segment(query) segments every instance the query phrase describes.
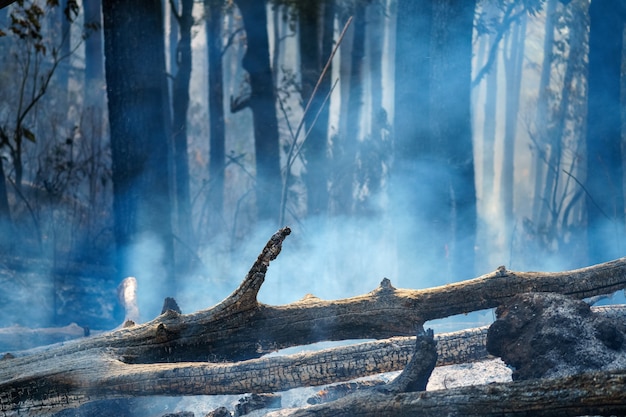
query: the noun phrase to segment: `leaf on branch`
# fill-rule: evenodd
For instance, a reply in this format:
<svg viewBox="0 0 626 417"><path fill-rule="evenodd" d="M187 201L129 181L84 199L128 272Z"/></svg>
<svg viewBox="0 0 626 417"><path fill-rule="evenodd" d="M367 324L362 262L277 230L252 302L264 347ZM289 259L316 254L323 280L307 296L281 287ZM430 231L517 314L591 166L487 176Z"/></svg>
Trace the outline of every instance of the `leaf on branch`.
<svg viewBox="0 0 626 417"><path fill-rule="evenodd" d="M22 134L25 138L34 143L36 143L36 138L34 133L30 130L26 128L23 128L22 130Z"/></svg>
<svg viewBox="0 0 626 417"><path fill-rule="evenodd" d="M34 45L36 52L40 53L45 56L47 51L45 45L41 43L37 43Z"/></svg>
<svg viewBox="0 0 626 417"><path fill-rule="evenodd" d="M68 0L66 6L64 10L64 14L66 18L69 22L74 22L74 20L78 17L80 9L79 4L78 6L77 0Z"/></svg>
<svg viewBox="0 0 626 417"><path fill-rule="evenodd" d="M84 40L86 39L94 33L100 31L101 27L100 23L96 21L92 22L86 22L83 26L83 30L82 39Z"/></svg>

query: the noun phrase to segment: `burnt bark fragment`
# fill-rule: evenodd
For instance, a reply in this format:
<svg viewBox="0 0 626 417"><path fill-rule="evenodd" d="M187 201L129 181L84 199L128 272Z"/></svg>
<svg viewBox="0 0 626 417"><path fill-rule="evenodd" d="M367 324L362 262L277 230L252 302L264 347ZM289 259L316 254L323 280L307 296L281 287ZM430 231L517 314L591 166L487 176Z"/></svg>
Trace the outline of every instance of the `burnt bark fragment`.
<svg viewBox="0 0 626 417"><path fill-rule="evenodd" d="M252 394L239 399L238 403L235 408L235 417L245 416L253 411L265 408L281 408L281 396L273 393L268 393L266 394Z"/></svg>
<svg viewBox="0 0 626 417"><path fill-rule="evenodd" d="M232 417L232 415L230 411L225 407L220 407L208 413L205 417Z"/></svg>
<svg viewBox="0 0 626 417"><path fill-rule="evenodd" d="M307 403L312 405L325 403L336 400L354 392L386 384L386 382L382 380L368 380L366 381L357 381L338 384L326 387L307 399Z"/></svg>

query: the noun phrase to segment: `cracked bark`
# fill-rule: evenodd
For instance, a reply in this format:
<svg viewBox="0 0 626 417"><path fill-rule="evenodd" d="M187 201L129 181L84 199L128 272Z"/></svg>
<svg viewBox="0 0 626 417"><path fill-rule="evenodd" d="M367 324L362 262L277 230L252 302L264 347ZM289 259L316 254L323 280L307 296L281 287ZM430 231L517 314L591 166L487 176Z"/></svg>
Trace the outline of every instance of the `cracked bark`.
<svg viewBox="0 0 626 417"><path fill-rule="evenodd" d="M261 392L271 392L307 385L319 385L404 368L413 350L415 338L395 338L309 354L255 359L266 353L282 348L325 340L380 338L413 334L415 328L427 320L496 306L515 294L532 291L560 292L581 298L613 292L626 286L626 258L582 269L557 273L523 273L500 270L472 280L424 290L396 290L386 278L375 291L352 298L330 301L308 296L298 302L282 306L269 306L258 302L256 298L270 262L276 258L290 230L285 227L272 236L238 289L215 307L185 316L170 310L148 323L33 351L28 354L0 362L0 411L17 410L43 414L53 409L75 407L81 403L98 399L148 395L189 395ZM484 328L438 338L439 364L484 357Z"/></svg>
<svg viewBox="0 0 626 417"><path fill-rule="evenodd" d="M626 370L606 372L592 372L559 379L542 379L529 381L491 384L456 388L444 390L388 395L374 390L363 390L332 402L301 409L282 410L266 414L267 417L339 417L392 416L396 417L411 416L429 417L456 416L472 417L489 416L541 417L593 415L624 415L626 411L626 392L623 388L626 381Z"/></svg>

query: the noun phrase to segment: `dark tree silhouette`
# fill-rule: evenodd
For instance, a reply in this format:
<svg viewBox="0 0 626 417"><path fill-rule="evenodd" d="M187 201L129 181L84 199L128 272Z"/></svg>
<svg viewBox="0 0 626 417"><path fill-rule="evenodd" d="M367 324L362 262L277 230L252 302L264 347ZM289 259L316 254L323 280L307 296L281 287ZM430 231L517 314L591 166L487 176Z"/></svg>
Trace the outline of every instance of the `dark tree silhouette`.
<svg viewBox="0 0 626 417"><path fill-rule="evenodd" d="M396 58L396 102L395 107L396 161L392 181L392 196L395 200L396 217L400 223L398 243L404 247L414 248L414 260L404 260L399 274L413 273L419 267L424 274L446 275L451 279L461 279L473 274L476 225L476 202L470 112L471 58L471 44L475 3L471 1L415 2L399 0L398 7Z"/></svg>
<svg viewBox="0 0 626 417"><path fill-rule="evenodd" d="M211 183L210 199L211 207L211 216L214 220L209 223L215 226L213 232L219 231L218 224L223 224L224 182L225 156L225 129L223 95L223 82L222 57L223 51L222 42L223 0L204 0L205 8L207 16L208 77L209 83L208 99L209 105L210 135L209 176Z"/></svg>
<svg viewBox="0 0 626 417"><path fill-rule="evenodd" d="M505 63L506 95L505 104L506 108L505 123L505 131L502 143L503 153L501 164L501 183L500 188L504 221L504 242L509 243L512 238L515 220L514 213L514 159L519 107L525 43L524 43L526 28L526 16L522 15L520 19L514 23L509 34L504 38L509 41L502 53Z"/></svg>
<svg viewBox="0 0 626 417"><path fill-rule="evenodd" d="M593 0L589 8L590 22L589 45L587 139L588 164L586 188L588 192L587 199L589 260L591 264L624 255L624 204L622 155L621 150L620 79L622 51L622 34L624 26L624 3L604 0Z"/></svg>
<svg viewBox="0 0 626 417"><path fill-rule="evenodd" d="M398 0L396 30L394 127L395 149L395 159L390 180L390 190L397 227L398 243L401 247L412 247L426 258L433 255L433 246L429 245L425 239L415 239L421 221L425 215L421 197L426 189L427 183L415 180L420 176L421 161L430 149L428 138L429 134L430 61L430 49L432 6L431 2L417 2L410 0ZM403 277L414 271L417 264L414 257L400 256L398 274Z"/></svg>
<svg viewBox="0 0 626 417"><path fill-rule="evenodd" d="M15 2L17 0L0 0L0 8L4 8L9 5Z"/></svg>
<svg viewBox="0 0 626 417"><path fill-rule="evenodd" d="M102 0L106 59L105 64L111 141L114 202L115 237L117 248L117 265L121 276L135 275L144 278L152 267L159 272L150 277L153 287L158 288L162 297L174 295L174 279L168 153L169 108L166 81L162 8L160 0L141 0L130 2L123 0ZM139 265L137 250L147 251L152 256L143 256ZM141 248L147 241L157 245Z"/></svg>
<svg viewBox="0 0 626 417"><path fill-rule="evenodd" d="M308 216L327 214L328 198L328 191L327 158L329 106L323 104L325 99L331 88L331 72L329 68L320 83L316 94L311 98L316 84L331 53L333 45L333 39L335 8L335 0L318 1L314 0L297 1L298 13L300 57L300 71L302 79L302 97L304 104L311 100L309 108L305 116L305 128L308 133L304 147L304 152L306 160L306 172L303 177L307 187Z"/></svg>
<svg viewBox="0 0 626 417"><path fill-rule="evenodd" d="M101 0L95 0L84 2L84 24L93 26L94 30L85 40L85 92L90 106L96 105L100 107L103 96L104 80L104 53L103 48L102 29Z"/></svg>
<svg viewBox="0 0 626 417"><path fill-rule="evenodd" d="M446 193L437 203L442 204L448 203L446 210L450 212L450 230L446 233L449 237L443 254L449 254L450 272L453 279L461 279L473 275L476 226L476 195L475 191L470 102L472 43L473 22L475 1L449 0L433 3L433 10L431 54L432 58L430 110L432 139L434 148L434 159L441 165L448 167L444 175L449 177L442 184ZM446 222L441 225L446 228Z"/></svg>
<svg viewBox="0 0 626 417"><path fill-rule="evenodd" d="M181 254L188 254L188 248L195 248L195 239L192 228L189 176L188 145L187 130L187 115L190 99L189 89L191 76L192 64L191 32L193 24L192 10L193 6L193 0L182 0L179 12L172 4L172 12L176 19L179 35L176 50L176 57L177 69L172 88L172 107L173 113L172 132L174 155L176 202L177 226L178 237L184 242L187 250L181 251L178 257L179 265L183 270L189 266L190 257Z"/></svg>
<svg viewBox="0 0 626 417"><path fill-rule="evenodd" d="M340 77L346 75L342 79L341 115L339 125L339 135L333 142L333 155L334 169L331 187L332 187L333 215L350 215L354 213L354 195L357 152L359 140L361 136L361 117L363 109L364 93L364 80L363 73L364 69L366 24L365 13L367 2L356 2L348 7L346 11L354 16L350 27L351 35L346 37L342 46L342 67Z"/></svg>
<svg viewBox="0 0 626 417"><path fill-rule="evenodd" d="M539 84L535 122L535 133L537 140L534 149L535 154L533 158L534 183L535 197L533 200L533 221L537 224L543 223L547 212L545 203L543 200L543 192L544 186L546 149L548 141L548 124L549 114L550 80L552 64L554 60L554 52L553 54L555 25L557 20L557 12L556 14L558 0L547 0L546 5L545 29L543 49L543 59Z"/></svg>
<svg viewBox="0 0 626 417"><path fill-rule="evenodd" d="M252 0L235 0L242 16L246 33L247 47L242 63L243 67L248 73L251 92L248 105L253 114L254 138L255 144L257 207L259 220L276 225L278 220L282 186L282 179L280 165L278 126L276 108L274 83L270 63L269 45L267 29L266 1Z"/></svg>

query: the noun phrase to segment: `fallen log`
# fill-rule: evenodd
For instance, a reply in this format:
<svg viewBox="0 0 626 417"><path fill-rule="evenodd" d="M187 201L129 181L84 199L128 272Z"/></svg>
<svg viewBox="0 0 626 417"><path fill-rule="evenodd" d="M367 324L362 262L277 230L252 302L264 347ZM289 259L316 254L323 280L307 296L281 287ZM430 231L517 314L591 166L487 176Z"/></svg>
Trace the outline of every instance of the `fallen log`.
<svg viewBox="0 0 626 417"><path fill-rule="evenodd" d="M103 333L103 330L92 330L86 326L80 326L74 322L68 325L60 327L30 328L18 325L8 327L0 328L0 352L7 352L31 349L38 346L49 345ZM127 277L118 287L118 299L125 312L125 318L121 327L125 324L129 324L138 321L139 313L136 297L137 280L133 277Z"/></svg>
<svg viewBox="0 0 626 417"><path fill-rule="evenodd" d="M34 356L17 357L0 361L0 381L9 381L0 384L0 412L18 409L32 412L46 413L59 408L78 406L88 401L111 398L158 395L220 395L276 392L304 386L319 386L387 372L402 370L412 358L415 347L415 337L399 337L312 352L281 356L273 356L231 363L189 362L128 365L118 360L106 350L82 353L80 344L74 347L75 352L59 358L58 349L52 349ZM485 345L487 327L435 336L438 357L437 366L483 359L487 356ZM60 347L70 351L71 343ZM29 392L27 397L20 396L20 392Z"/></svg>
<svg viewBox="0 0 626 417"><path fill-rule="evenodd" d="M17 357L0 362L0 411L28 410L34 413L72 406L99 398L112 398L142 395L179 395L220 394L220 386L237 388L241 392L270 392L294 386L324 384L330 379L337 381L348 374L349 358L336 356L327 362L327 368L301 371L303 364L279 358L266 358L229 364L220 362L258 358L264 354L283 348L326 340L381 338L410 334L427 320L493 307L516 294L531 291L558 292L582 298L613 292L626 286L626 258L578 270L556 273L523 273L508 271L502 267L493 273L469 281L423 290L396 289L384 278L379 288L365 295L328 302L312 296L284 306L267 306L256 300L270 262L277 257L290 230L285 227L272 236L238 289L215 307L186 315L169 310L150 322L48 348L24 357ZM383 372L387 363L401 363L388 358L392 353L378 359L376 368L365 362L365 372ZM284 375L282 385L273 383L277 375Z"/></svg>
<svg viewBox="0 0 626 417"><path fill-rule="evenodd" d="M626 414L626 369L606 372L592 372L556 379L543 379L462 387L442 390L412 393L389 394L376 388L361 390L332 402L299 409L286 409L268 413L265 417L366 417L383 416L406 417L418 415L424 417L458 416L471 417L493 416L538 417L563 417L587 415L613 415L622 416Z"/></svg>
<svg viewBox="0 0 626 417"><path fill-rule="evenodd" d="M6 351L25 350L37 346L48 345L85 337L91 335L89 328L79 326L75 323L70 324L62 327L40 328L33 329L26 327L17 325L3 328L0 328L0 349Z"/></svg>

